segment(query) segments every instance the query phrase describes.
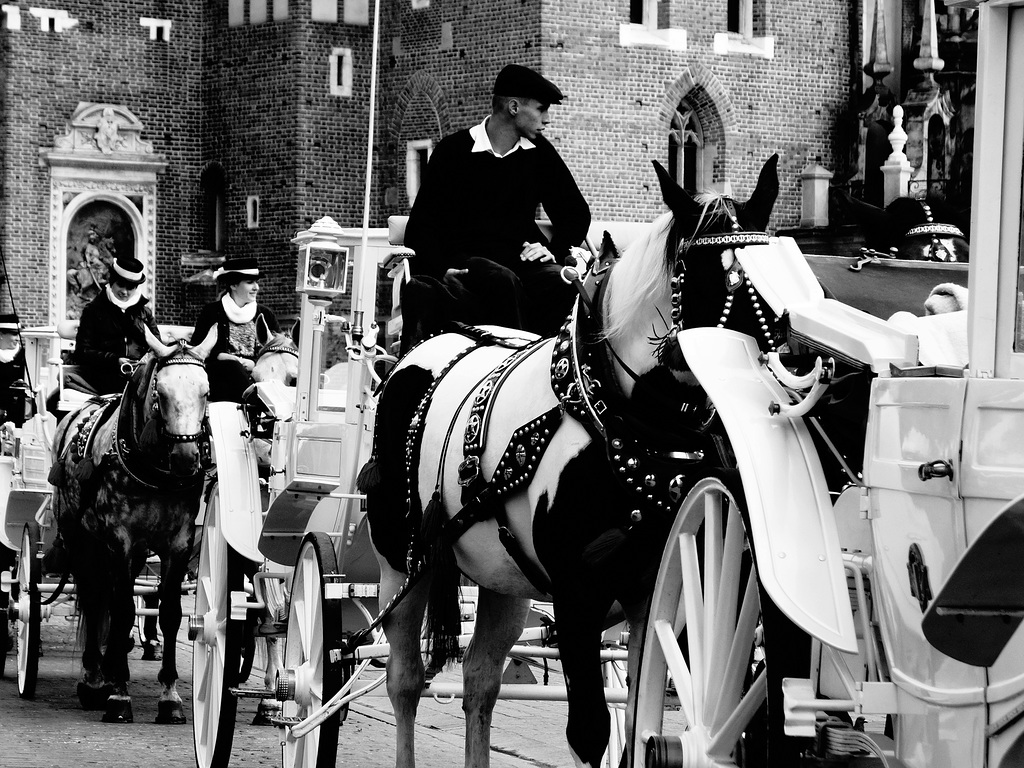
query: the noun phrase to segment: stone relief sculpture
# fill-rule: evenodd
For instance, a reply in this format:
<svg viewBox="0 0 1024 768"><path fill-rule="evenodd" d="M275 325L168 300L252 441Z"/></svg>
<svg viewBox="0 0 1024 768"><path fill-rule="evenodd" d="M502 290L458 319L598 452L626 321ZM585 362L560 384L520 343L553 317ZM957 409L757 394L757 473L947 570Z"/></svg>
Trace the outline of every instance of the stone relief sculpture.
<svg viewBox="0 0 1024 768"><path fill-rule="evenodd" d="M117 149L120 142L118 121L115 116L112 108L108 107L103 109L101 116L97 122L95 142L98 148L105 154L111 154Z"/></svg>
<svg viewBox="0 0 1024 768"><path fill-rule="evenodd" d="M83 308L104 289L108 281L112 263L118 252L135 253L135 239L131 223L123 210L110 202L98 201L84 206L75 216L69 227L66 254L66 316L71 319L78 319Z"/></svg>

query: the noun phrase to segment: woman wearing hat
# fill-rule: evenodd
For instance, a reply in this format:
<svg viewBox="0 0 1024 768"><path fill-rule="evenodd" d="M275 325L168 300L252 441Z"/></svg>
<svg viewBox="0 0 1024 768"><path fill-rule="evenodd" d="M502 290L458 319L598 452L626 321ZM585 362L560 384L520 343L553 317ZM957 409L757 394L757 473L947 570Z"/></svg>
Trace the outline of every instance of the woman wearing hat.
<svg viewBox="0 0 1024 768"><path fill-rule="evenodd" d="M25 419L27 387L25 380L25 355L20 334L20 327L17 315L12 313L0 314L0 423L11 422L17 427L21 426Z"/></svg>
<svg viewBox="0 0 1024 768"><path fill-rule="evenodd" d="M149 349L143 329L145 324L158 339L161 335L142 289L145 278L143 264L132 256L118 255L112 265L107 286L83 309L76 337L76 346L72 361L79 366L79 375L100 394L120 393L130 377L128 365L139 360Z"/></svg>
<svg viewBox="0 0 1024 768"><path fill-rule="evenodd" d="M254 367L257 345L256 323L265 322L268 331L275 332L280 330L276 317L269 308L257 302L259 271L257 260L251 257L228 259L215 274L221 293L221 298L205 306L198 316L192 336L193 340L205 338L210 328L216 326L218 330L218 340L206 363L210 381L210 401L241 401L242 394L251 382L250 374Z"/></svg>

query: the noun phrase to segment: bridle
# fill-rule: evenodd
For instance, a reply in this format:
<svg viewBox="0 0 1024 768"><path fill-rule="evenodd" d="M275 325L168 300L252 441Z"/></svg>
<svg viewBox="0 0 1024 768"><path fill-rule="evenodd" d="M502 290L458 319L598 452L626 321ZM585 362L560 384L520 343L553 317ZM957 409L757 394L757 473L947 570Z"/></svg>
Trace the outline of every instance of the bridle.
<svg viewBox="0 0 1024 768"><path fill-rule="evenodd" d="M754 245L766 245L771 242L767 233L742 229L737 218L734 202L729 198L720 198L732 223L730 231L722 233L701 234L710 202L705 204L693 234L687 239L680 240L673 259L673 275L670 281L671 297L671 317L673 324L666 337L674 347L678 332L684 329L683 319L682 296L686 269L685 260L692 248L711 247L723 250ZM746 288L756 318L770 350L775 350L775 342L768 324L768 319L755 288L737 260L729 268L725 279L727 294L717 327L724 328L728 322L737 290L742 286Z"/></svg>
<svg viewBox="0 0 1024 768"><path fill-rule="evenodd" d="M259 349L256 355L256 359L258 360L267 355L276 353L281 354L287 354L299 359L299 353L297 349L294 345L282 340L271 340Z"/></svg>
<svg viewBox="0 0 1024 768"><path fill-rule="evenodd" d="M165 358L159 359L156 364L152 381L152 385L155 395L156 385L156 373L165 368L176 365L193 365L205 368L205 362L191 353L182 346L178 351ZM161 440L172 445L191 443L197 443L201 440L208 439L208 424L205 417L201 422L199 431L194 433L180 434L167 431L163 423L163 417L158 424Z"/></svg>
<svg viewBox="0 0 1024 768"><path fill-rule="evenodd" d="M921 202L922 209L926 217L926 223L912 227L904 234L905 238L924 236L930 237L929 252L928 260L945 262L951 259L943 257L943 252L947 253L949 257L953 256L940 243L939 237L958 237L966 240L964 233L956 225L935 222L929 204Z"/></svg>

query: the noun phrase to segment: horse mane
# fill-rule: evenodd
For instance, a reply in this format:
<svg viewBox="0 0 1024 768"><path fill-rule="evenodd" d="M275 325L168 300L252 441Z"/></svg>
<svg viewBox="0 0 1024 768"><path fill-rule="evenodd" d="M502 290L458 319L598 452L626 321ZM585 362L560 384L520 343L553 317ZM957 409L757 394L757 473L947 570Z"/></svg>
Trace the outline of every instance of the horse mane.
<svg viewBox="0 0 1024 768"><path fill-rule="evenodd" d="M669 236L673 222L673 214L669 212L658 217L644 234L628 245L614 273L615 290L609 293L606 311L605 336L610 340L624 336L647 333L641 326L650 321L649 307L662 304L668 293L667 281L671 274L674 254L667 254ZM693 198L702 207L693 232L684 232L685 237L692 237L710 222L730 215L726 202L729 196L713 191L704 191ZM664 330L668 330L671 321L666 317Z"/></svg>
<svg viewBox="0 0 1024 768"><path fill-rule="evenodd" d="M121 408L130 408L129 419L125 424L142 449L147 451L156 445L158 438L157 421L150 418L149 395L151 391L151 384L158 360L155 354L150 353L145 356L134 372L126 394L132 392L132 397L126 397L121 404Z"/></svg>
<svg viewBox="0 0 1024 768"><path fill-rule="evenodd" d="M649 316L640 311L659 303L667 294L667 287L671 261L666 255L669 234L673 220L673 214L668 212L655 219L642 235L627 246L612 273L614 289L608 292L604 327L604 336L610 340L640 331L645 332L639 326L649 320Z"/></svg>

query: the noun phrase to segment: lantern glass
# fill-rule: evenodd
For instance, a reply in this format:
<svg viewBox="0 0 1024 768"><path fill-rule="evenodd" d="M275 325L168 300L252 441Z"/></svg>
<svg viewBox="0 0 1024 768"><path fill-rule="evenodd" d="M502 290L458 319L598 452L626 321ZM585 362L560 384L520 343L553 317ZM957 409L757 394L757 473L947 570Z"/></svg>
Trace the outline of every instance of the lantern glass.
<svg viewBox="0 0 1024 768"><path fill-rule="evenodd" d="M350 249L346 246L341 246L331 242L314 242L309 243L303 250L304 266L300 275L301 283L298 289L310 295L332 297L346 292L350 255Z"/></svg>

